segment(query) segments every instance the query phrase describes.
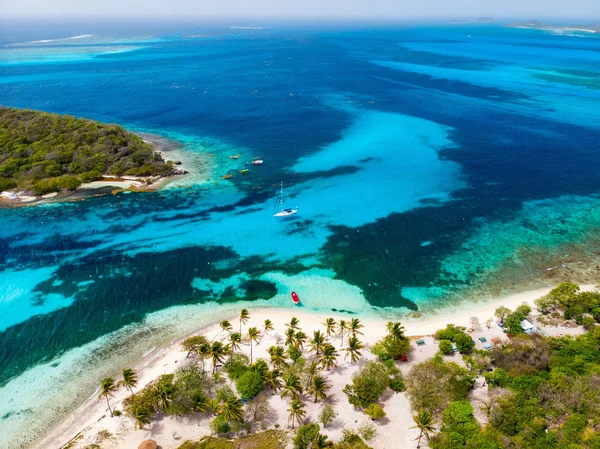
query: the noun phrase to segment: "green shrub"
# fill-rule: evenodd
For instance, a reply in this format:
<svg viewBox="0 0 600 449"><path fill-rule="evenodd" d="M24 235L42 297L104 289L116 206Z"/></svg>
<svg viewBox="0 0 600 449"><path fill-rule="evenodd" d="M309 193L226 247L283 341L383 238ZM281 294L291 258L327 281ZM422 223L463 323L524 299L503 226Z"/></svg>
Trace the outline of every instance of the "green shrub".
<svg viewBox="0 0 600 449"><path fill-rule="evenodd" d="M372 423L368 422L363 422L358 428L358 432L362 438L366 441L370 441L375 437L377 430L375 426ZM385 417L385 412L384 415Z"/></svg>
<svg viewBox="0 0 600 449"><path fill-rule="evenodd" d="M448 355L453 353L453 346L451 341L446 339L439 341L439 351L443 354Z"/></svg>
<svg viewBox="0 0 600 449"><path fill-rule="evenodd" d="M100 172L96 171L89 171L91 172L87 172L80 175L80 178L82 182L87 183L102 179L102 175Z"/></svg>
<svg viewBox="0 0 600 449"><path fill-rule="evenodd" d="M334 407L330 404L325 404L322 408L320 414L319 412L318 418L319 422L325 427L326 427L335 420L337 414L334 409Z"/></svg>
<svg viewBox="0 0 600 449"><path fill-rule="evenodd" d="M236 380L244 374L249 370L249 358L245 354L241 354L233 354L230 359L226 361L223 365L223 369L227 374L230 380Z"/></svg>
<svg viewBox="0 0 600 449"><path fill-rule="evenodd" d="M386 414L382 407L375 403L373 403L364 409L364 413L371 417L372 420L375 420L383 418L387 415Z"/></svg>
<svg viewBox="0 0 600 449"><path fill-rule="evenodd" d="M242 398L246 400L251 399L255 397L264 389L264 385L262 377L259 373L249 370L239 377L236 382L236 388Z"/></svg>
<svg viewBox="0 0 600 449"><path fill-rule="evenodd" d="M232 432L232 427L228 421L221 415L216 417L211 421L210 426L211 431L215 434L220 435L225 435Z"/></svg>
<svg viewBox="0 0 600 449"><path fill-rule="evenodd" d="M404 381L402 379L392 378L391 377L389 384L390 387L393 391L398 392L402 392L406 390L406 386Z"/></svg>
<svg viewBox="0 0 600 449"><path fill-rule="evenodd" d="M345 386L343 390L347 396L349 403L357 407L364 408L376 402L389 385L389 376L387 368L384 364L376 362L367 362L363 368L352 378L352 383Z"/></svg>
<svg viewBox="0 0 600 449"><path fill-rule="evenodd" d="M308 449L312 447L314 442L320 434L320 429L319 425L315 423L311 423L300 427L297 431L296 435L293 441L294 445L294 449Z"/></svg>
<svg viewBox="0 0 600 449"><path fill-rule="evenodd" d="M11 189L17 187L17 183L10 179L0 177L0 192Z"/></svg>

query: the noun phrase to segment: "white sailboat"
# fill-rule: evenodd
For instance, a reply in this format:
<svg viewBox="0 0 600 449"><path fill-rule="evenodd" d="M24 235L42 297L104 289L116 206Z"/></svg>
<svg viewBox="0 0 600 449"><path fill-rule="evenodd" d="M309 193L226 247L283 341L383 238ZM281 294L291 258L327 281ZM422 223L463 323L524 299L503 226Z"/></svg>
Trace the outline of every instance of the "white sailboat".
<svg viewBox="0 0 600 449"><path fill-rule="evenodd" d="M285 217L293 215L297 213L298 211L298 207L294 208L283 208L283 182L281 182L280 192L279 199L275 207L275 208L280 207L282 207L281 211L273 214L274 217Z"/></svg>

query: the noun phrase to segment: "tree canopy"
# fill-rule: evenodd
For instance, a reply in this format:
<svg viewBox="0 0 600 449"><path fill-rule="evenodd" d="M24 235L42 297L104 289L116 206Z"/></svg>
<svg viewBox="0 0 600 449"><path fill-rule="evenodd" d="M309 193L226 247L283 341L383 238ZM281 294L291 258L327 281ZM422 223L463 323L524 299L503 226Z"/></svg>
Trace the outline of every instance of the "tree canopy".
<svg viewBox="0 0 600 449"><path fill-rule="evenodd" d="M87 182L101 178L102 174L140 176L165 175L173 170L172 162L165 162L161 155L150 144L116 124L104 124L91 120L37 111L0 107L0 191L18 187L26 188L34 191L39 195L63 189L74 189L82 182Z"/></svg>

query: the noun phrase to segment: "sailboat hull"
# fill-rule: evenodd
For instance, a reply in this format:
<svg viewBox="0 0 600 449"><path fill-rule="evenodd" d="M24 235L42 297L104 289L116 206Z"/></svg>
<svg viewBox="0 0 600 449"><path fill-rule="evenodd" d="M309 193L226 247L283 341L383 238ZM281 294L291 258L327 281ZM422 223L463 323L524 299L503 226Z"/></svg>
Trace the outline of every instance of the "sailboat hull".
<svg viewBox="0 0 600 449"><path fill-rule="evenodd" d="M283 210L280 212L273 215L275 217L285 217L293 215L297 213L298 211L298 209L291 209L287 210Z"/></svg>

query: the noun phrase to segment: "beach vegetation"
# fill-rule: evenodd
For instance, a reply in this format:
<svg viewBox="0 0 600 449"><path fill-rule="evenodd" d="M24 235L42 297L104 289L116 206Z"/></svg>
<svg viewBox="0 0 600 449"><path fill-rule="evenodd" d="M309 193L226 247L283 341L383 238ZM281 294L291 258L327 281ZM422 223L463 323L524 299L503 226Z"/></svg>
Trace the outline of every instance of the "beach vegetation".
<svg viewBox="0 0 600 449"><path fill-rule="evenodd" d="M449 355L453 353L453 346L451 341L447 339L444 339L439 341L439 352L445 355Z"/></svg>
<svg viewBox="0 0 600 449"><path fill-rule="evenodd" d="M290 372L283 375L282 391L280 395L282 399L289 396L293 400L298 400L300 396L303 392L303 388L301 384L300 378L295 374Z"/></svg>
<svg viewBox="0 0 600 449"><path fill-rule="evenodd" d="M476 375L467 369L453 362L445 362L440 356L434 358L413 366L406 378L407 394L414 409L421 411L426 411L435 417L440 417L447 406L454 401L465 400L469 392L475 383Z"/></svg>
<svg viewBox="0 0 600 449"><path fill-rule="evenodd" d="M495 310L494 314L502 323L506 317L511 311L511 310L504 306L500 306Z"/></svg>
<svg viewBox="0 0 600 449"><path fill-rule="evenodd" d="M296 346L292 345L289 345L287 349L287 354L290 359L293 363L298 363L302 358L303 353L302 353L301 349Z"/></svg>
<svg viewBox="0 0 600 449"><path fill-rule="evenodd" d="M207 338L203 335L197 335L186 338L182 343L182 348L187 352L186 359L193 353L197 353L202 345L208 343Z"/></svg>
<svg viewBox="0 0 600 449"><path fill-rule="evenodd" d="M305 415L306 415L305 406L299 399L295 398L291 400L291 401L287 410L289 414L289 419L291 423L292 428L294 428L296 422L301 423Z"/></svg>
<svg viewBox="0 0 600 449"><path fill-rule="evenodd" d="M372 420L383 419L386 415L385 411L383 409L380 405L376 403L372 403L364 409L364 413L371 417Z"/></svg>
<svg viewBox="0 0 600 449"><path fill-rule="evenodd" d="M309 342L311 351L315 351L317 356L321 354L319 353L323 350L325 343L325 335L319 330L313 332L313 337Z"/></svg>
<svg viewBox="0 0 600 449"><path fill-rule="evenodd" d="M113 124L102 124L96 121L78 118L71 116L28 110L0 107L0 191L11 188L20 187L31 190L40 195L61 190L71 190L77 188L81 183L97 179L103 174L116 176L129 175L138 176L167 175L173 171L173 162L166 162L151 144L145 142L138 136L128 132L123 127Z"/></svg>
<svg viewBox="0 0 600 449"><path fill-rule="evenodd" d="M133 395L133 388L137 387L138 380L138 376L136 371L130 368L125 368L122 371L123 380L119 381L118 386L123 386Z"/></svg>
<svg viewBox="0 0 600 449"><path fill-rule="evenodd" d="M306 425L299 427L293 440L294 449L313 449L315 445L314 444L320 434L320 428L318 424L314 423L311 423Z"/></svg>
<svg viewBox="0 0 600 449"><path fill-rule="evenodd" d="M427 411L423 410L414 415L413 416L413 420L416 424L410 428L415 428L419 430L420 434L419 432L417 447L420 447L421 440L424 436L428 442L435 431L434 422L433 416L429 413Z"/></svg>
<svg viewBox="0 0 600 449"><path fill-rule="evenodd" d="M304 348L304 344L306 343L308 339L307 335L303 332L301 331L297 331L295 337L295 346L296 348L301 350Z"/></svg>
<svg viewBox="0 0 600 449"><path fill-rule="evenodd" d="M263 332L260 339L258 343L259 344L266 335L270 332L274 330L274 326L271 320L269 319L265 319L264 321L263 328Z"/></svg>
<svg viewBox="0 0 600 449"><path fill-rule="evenodd" d="M313 380L314 376L318 375L320 370L320 365L319 361L315 359L304 365L301 374L301 378L302 384L305 389L309 388Z"/></svg>
<svg viewBox="0 0 600 449"><path fill-rule="evenodd" d="M366 445L357 432L351 429L344 428L342 431L342 438L336 443L331 447L334 449L373 449Z"/></svg>
<svg viewBox="0 0 600 449"><path fill-rule="evenodd" d="M212 436L204 437L199 442L187 441L178 447L178 449L269 449L286 449L288 439L284 431L277 430L267 430L262 432L258 432L253 434L232 439L220 438Z"/></svg>
<svg viewBox="0 0 600 449"><path fill-rule="evenodd" d="M253 361L253 344L258 342L260 335L259 331L256 327L252 327L248 329L248 340L250 344L250 363L254 362Z"/></svg>
<svg viewBox="0 0 600 449"><path fill-rule="evenodd" d="M251 423L263 423L273 411L273 408L269 404L267 399L264 395L260 395L255 398L247 402L244 408L245 412L245 421Z"/></svg>
<svg viewBox="0 0 600 449"><path fill-rule="evenodd" d="M235 351L240 349L242 341L242 337L241 333L237 332L234 332L229 335L229 344L231 348L230 357L234 356Z"/></svg>
<svg viewBox="0 0 600 449"><path fill-rule="evenodd" d="M385 337L374 344L370 351L384 362L387 360L398 360L407 355L410 349L410 341L404 334L405 329L400 322L388 322L386 326L387 333Z"/></svg>
<svg viewBox="0 0 600 449"><path fill-rule="evenodd" d="M264 382L262 376L257 372L253 370L248 370L237 379L236 384L236 389L243 399L248 400L254 398L261 392L264 390Z"/></svg>
<svg viewBox="0 0 600 449"><path fill-rule="evenodd" d="M299 330L299 321L296 317L292 317L289 324L288 322L285 326L295 331Z"/></svg>
<svg viewBox="0 0 600 449"><path fill-rule="evenodd" d="M336 333L337 328L337 324L334 318L328 317L325 321L324 326L325 324L325 332L328 339L333 335Z"/></svg>
<svg viewBox="0 0 600 449"><path fill-rule="evenodd" d="M362 352L360 352L364 349L365 345L354 336L353 336L348 339L348 345L345 349L346 353L345 358L350 356L350 360L352 364L356 363L360 358L362 356Z"/></svg>
<svg viewBox="0 0 600 449"><path fill-rule="evenodd" d="M242 331L242 324L244 324L245 325L250 318L250 314L248 310L246 308L242 308L240 312L239 321L239 332L241 335Z"/></svg>
<svg viewBox="0 0 600 449"><path fill-rule="evenodd" d="M315 404L318 400L324 401L327 396L327 391L331 386L326 382L325 378L319 375L314 375L308 388L306 392L314 397Z"/></svg>
<svg viewBox="0 0 600 449"><path fill-rule="evenodd" d="M271 390L271 394L274 394L280 390L282 386L282 382L281 378L282 374L279 370L275 369L266 372L263 377L263 381L266 387L267 387Z"/></svg>
<svg viewBox="0 0 600 449"><path fill-rule="evenodd" d="M377 429L373 423L366 421L359 425L357 429L357 430L360 436L367 442L372 440L375 436L377 432Z"/></svg>
<svg viewBox="0 0 600 449"><path fill-rule="evenodd" d="M354 337L356 337L356 335L363 335L363 333L360 329L364 328L364 326L360 321L358 318L352 318L348 326L348 332Z"/></svg>
<svg viewBox="0 0 600 449"><path fill-rule="evenodd" d="M329 370L333 367L337 367L337 361L338 353L334 346L328 343L323 346L323 352L320 356L319 359L322 369Z"/></svg>
<svg viewBox="0 0 600 449"><path fill-rule="evenodd" d="M349 403L358 408L365 408L374 403L376 403L387 388L389 383L389 374L385 365L379 362L368 361L365 365L358 373L353 376L352 383L345 386L343 391L347 396Z"/></svg>
<svg viewBox="0 0 600 449"><path fill-rule="evenodd" d="M464 327L456 326L452 324L448 324L446 328L438 330L435 335L436 339L440 340L448 340L454 343L457 347L460 353L464 354L468 354L475 347L475 343L470 335L465 332L466 330Z"/></svg>
<svg viewBox="0 0 600 449"><path fill-rule="evenodd" d="M279 370L280 370L288 365L287 360L287 354L284 347L277 345L269 347L268 352L270 356L270 361L273 366Z"/></svg>
<svg viewBox="0 0 600 449"><path fill-rule="evenodd" d="M334 408L332 404L324 404L318 416L318 420L323 426L325 428L334 421L338 414L337 413Z"/></svg>
<svg viewBox="0 0 600 449"><path fill-rule="evenodd" d="M100 390L99 399L105 398L108 409L112 417L114 416L113 411L110 406L109 397L112 397L118 388L118 384L116 383L114 378L108 377L101 380L100 385Z"/></svg>
<svg viewBox="0 0 600 449"><path fill-rule="evenodd" d="M218 366L222 364L226 357L230 352L230 346L226 345L219 341L213 341L210 347L209 355L212 361L213 369L213 373L215 373Z"/></svg>
<svg viewBox="0 0 600 449"><path fill-rule="evenodd" d="M345 320L341 320L339 321L338 330L338 334L340 335L341 339L341 343L340 347L344 346L343 345L344 340L344 336L347 332L349 328L348 322Z"/></svg>

